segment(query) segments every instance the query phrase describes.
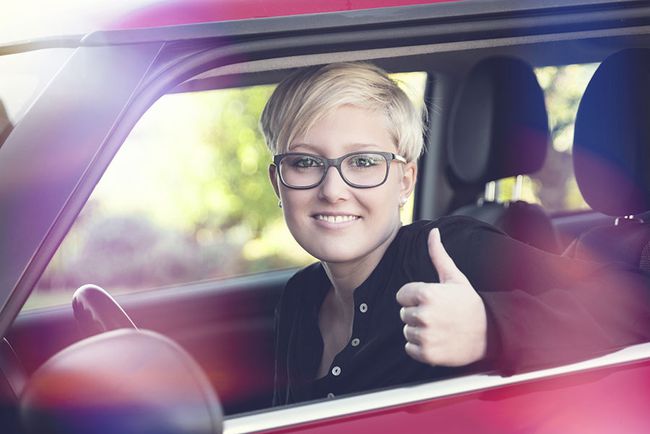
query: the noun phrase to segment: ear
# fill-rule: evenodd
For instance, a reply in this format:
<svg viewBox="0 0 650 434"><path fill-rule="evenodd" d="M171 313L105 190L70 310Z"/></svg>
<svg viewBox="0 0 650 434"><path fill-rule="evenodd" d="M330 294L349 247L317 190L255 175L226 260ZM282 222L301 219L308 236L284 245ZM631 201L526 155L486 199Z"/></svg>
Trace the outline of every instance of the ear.
<svg viewBox="0 0 650 434"><path fill-rule="evenodd" d="M400 190L400 197L406 199L411 195L415 187L417 179L417 164L414 160L403 165L402 177L401 181Z"/></svg>
<svg viewBox="0 0 650 434"><path fill-rule="evenodd" d="M270 164L268 170L269 177L273 188L277 197L280 198L278 182L277 173L277 168L274 164Z"/></svg>

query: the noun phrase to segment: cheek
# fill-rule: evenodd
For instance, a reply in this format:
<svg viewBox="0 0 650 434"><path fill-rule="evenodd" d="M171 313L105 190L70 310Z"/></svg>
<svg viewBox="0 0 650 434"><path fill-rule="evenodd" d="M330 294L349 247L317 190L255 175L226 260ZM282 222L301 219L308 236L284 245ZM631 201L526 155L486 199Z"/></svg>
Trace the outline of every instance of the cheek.
<svg viewBox="0 0 650 434"><path fill-rule="evenodd" d="M402 185L396 174L392 173L390 174L394 176L390 176L385 185L385 188L382 194L383 200L386 204L398 206L401 195Z"/></svg>
<svg viewBox="0 0 650 434"><path fill-rule="evenodd" d="M280 195L282 204L282 208L285 220L289 224L299 220L308 205L310 198L307 190L302 191L300 190L289 190L285 188L280 191Z"/></svg>
<svg viewBox="0 0 650 434"><path fill-rule="evenodd" d="M384 187L373 191L367 191L357 196L359 201L371 214L374 218L382 220L392 220L395 216L399 214L399 205L400 191L397 185L385 185Z"/></svg>

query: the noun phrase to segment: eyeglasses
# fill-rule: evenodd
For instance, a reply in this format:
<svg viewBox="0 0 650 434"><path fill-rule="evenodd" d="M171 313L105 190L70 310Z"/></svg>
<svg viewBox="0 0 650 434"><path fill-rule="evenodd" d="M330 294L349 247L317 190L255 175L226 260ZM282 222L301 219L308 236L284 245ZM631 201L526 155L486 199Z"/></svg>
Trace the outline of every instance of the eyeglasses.
<svg viewBox="0 0 650 434"><path fill-rule="evenodd" d="M335 167L345 182L353 188L372 188L383 184L388 176L390 164L393 160L406 164L406 159L393 153L387 152L355 152L346 154L336 159L329 159L306 153L287 153L274 156L273 163L278 169L280 180L284 186L294 189L311 189L322 183L330 167Z"/></svg>

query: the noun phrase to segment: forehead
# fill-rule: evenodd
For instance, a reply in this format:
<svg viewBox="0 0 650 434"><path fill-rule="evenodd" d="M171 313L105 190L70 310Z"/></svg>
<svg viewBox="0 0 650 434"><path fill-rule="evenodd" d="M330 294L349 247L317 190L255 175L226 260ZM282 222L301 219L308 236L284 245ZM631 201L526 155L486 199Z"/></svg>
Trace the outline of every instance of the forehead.
<svg viewBox="0 0 650 434"><path fill-rule="evenodd" d="M288 151L296 151L311 152L326 155L332 154L339 155L360 150L377 150L394 151L396 147L395 141L389 127L390 126L386 117L383 113L353 106L343 106L335 109L312 122L308 129L304 132L298 132L288 146Z"/></svg>

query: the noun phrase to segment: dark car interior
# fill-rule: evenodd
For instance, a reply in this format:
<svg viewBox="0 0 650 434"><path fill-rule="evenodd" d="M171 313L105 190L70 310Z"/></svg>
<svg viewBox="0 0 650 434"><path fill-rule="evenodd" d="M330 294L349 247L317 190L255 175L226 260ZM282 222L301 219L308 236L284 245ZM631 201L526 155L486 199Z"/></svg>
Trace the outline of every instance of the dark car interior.
<svg viewBox="0 0 650 434"><path fill-rule="evenodd" d="M495 225L513 237L543 250L588 260L624 262L627 266L650 272L650 233L647 214L650 210L650 128L647 120L650 113L650 48L621 50L629 46L648 46L645 34L619 34L616 23L582 37L572 32L589 29L588 25L555 32L548 26L550 36L529 40L528 36L470 31L466 41L409 36L403 46L392 46L381 37L369 42L329 42L294 52L282 47L225 69L206 48L216 42L203 38L174 41L161 64L170 65L177 53L197 52L204 57L188 70L165 68L150 81L160 80L160 88L142 96L142 112L161 94L227 87L235 76L239 85L276 83L291 69L304 65L340 60L370 59L391 72L427 71L427 98L429 113L426 155L421 159L414 218L433 218L448 214L468 215ZM295 270L278 270L223 280L205 281L112 297L100 288L89 286L77 292L68 305L20 312L0 344L0 426L9 433L86 432L219 432L225 417L270 407L273 381L273 322L275 306L284 285ZM517 198L506 203L485 192L491 181L535 173L544 162L549 144L550 128L542 91L532 67L603 61L581 99L575 125L573 162L578 185L591 211L550 214L540 206ZM114 406L117 393L129 403L138 412ZM105 410L100 431L92 418L97 407ZM131 431L138 422L145 421L149 430ZM360 32L373 31L372 25L360 26ZM124 121L127 131L138 118ZM138 376L143 365L151 375ZM131 385L115 392L114 384ZM52 430L58 424L69 431ZM494 21L507 28L508 21ZM38 413L48 407L51 413ZM311 36L318 41L317 30Z"/></svg>
<svg viewBox="0 0 650 434"><path fill-rule="evenodd" d="M650 264L650 233L645 213L650 209L650 180L648 176L648 129L646 121L649 108L647 96L650 84L646 78L646 73L650 64L650 51L646 49L627 49L610 56L597 71L582 99L577 116L576 123L574 162L577 180L586 199L593 209L617 218L611 224L588 229L570 246L568 253L573 256L602 261L619 261L648 272Z"/></svg>

